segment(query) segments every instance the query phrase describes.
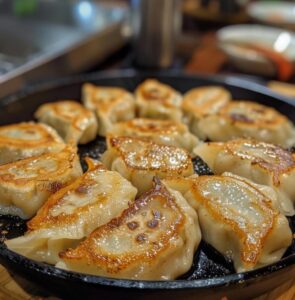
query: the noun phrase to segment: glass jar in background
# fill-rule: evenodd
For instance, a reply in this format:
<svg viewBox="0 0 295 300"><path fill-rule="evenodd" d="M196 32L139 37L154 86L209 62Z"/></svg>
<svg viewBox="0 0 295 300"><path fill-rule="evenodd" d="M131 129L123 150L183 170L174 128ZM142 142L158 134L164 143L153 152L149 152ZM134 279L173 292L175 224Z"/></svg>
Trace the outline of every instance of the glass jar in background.
<svg viewBox="0 0 295 300"><path fill-rule="evenodd" d="M134 36L133 44L134 50L134 61L137 66L145 68L166 68L172 65L174 59L176 42L181 29L181 0L132 0L132 21Z"/></svg>

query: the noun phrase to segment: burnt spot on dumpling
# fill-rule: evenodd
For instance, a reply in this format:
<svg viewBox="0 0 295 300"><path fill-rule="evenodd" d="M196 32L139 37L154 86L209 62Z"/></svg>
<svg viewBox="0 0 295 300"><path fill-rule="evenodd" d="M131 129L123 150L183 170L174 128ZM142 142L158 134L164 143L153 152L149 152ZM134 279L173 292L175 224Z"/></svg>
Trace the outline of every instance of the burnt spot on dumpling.
<svg viewBox="0 0 295 300"><path fill-rule="evenodd" d="M90 186L85 184L82 184L78 186L75 190L76 193L79 194L87 194L91 189L91 187Z"/></svg>
<svg viewBox="0 0 295 300"><path fill-rule="evenodd" d="M231 113L230 116L233 121L236 122L236 121L248 123L253 123L254 121L254 120L250 118L246 115L241 113Z"/></svg>
<svg viewBox="0 0 295 300"><path fill-rule="evenodd" d="M152 229L157 227L159 224L159 223L158 219L152 219L147 222L147 226L148 228L152 228Z"/></svg>
<svg viewBox="0 0 295 300"><path fill-rule="evenodd" d="M55 182L50 182L52 183L48 184L47 190L51 193L54 193L61 189L64 185L63 183L58 181L53 181Z"/></svg>
<svg viewBox="0 0 295 300"><path fill-rule="evenodd" d="M129 222L127 223L127 227L131 230L134 230L138 228L139 226L138 222L134 221Z"/></svg>
<svg viewBox="0 0 295 300"><path fill-rule="evenodd" d="M147 234L143 233L141 233L137 235L135 239L137 243L143 243L147 241L148 239L148 238Z"/></svg>
<svg viewBox="0 0 295 300"><path fill-rule="evenodd" d="M161 218L161 212L157 210L155 210L152 212L155 219L158 220Z"/></svg>

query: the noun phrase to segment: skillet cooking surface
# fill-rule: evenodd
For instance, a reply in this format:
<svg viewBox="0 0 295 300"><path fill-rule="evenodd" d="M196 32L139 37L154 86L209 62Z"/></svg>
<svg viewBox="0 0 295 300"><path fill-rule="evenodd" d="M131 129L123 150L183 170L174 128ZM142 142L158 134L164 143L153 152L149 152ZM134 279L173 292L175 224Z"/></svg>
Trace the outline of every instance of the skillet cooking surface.
<svg viewBox="0 0 295 300"><path fill-rule="evenodd" d="M195 256L193 265L190 271L177 280L164 282L153 282L110 279L59 270L49 265L32 261L8 250L3 243L0 243L0 255L1 263L14 272L26 278L31 278L38 284L63 297L80 298L82 295L88 299L97 297L98 293L107 297L126 298L130 299L140 297L140 299L152 297L156 299L165 296L175 299L182 297L194 298L199 295L204 299L210 298L217 299L224 295L231 295L240 299L247 299L249 295L256 295L280 284L288 278L294 278L295 244L293 239L293 244L286 253L283 259L276 263L257 270L238 274L234 272L233 265L208 244L202 242ZM16 95L5 99L0 104L0 125L32 120L34 111L40 104L61 99L80 99L81 85L85 82L92 82L100 85L121 86L133 91L140 82L149 77L157 78L161 81L172 86L182 93L193 87L205 85L221 85L229 89L235 99L252 100L274 107L286 115L295 123L295 116L294 107L286 100L282 101L268 90L256 84L230 77L215 77L191 76L174 73L135 73L135 71L125 71L118 73L101 73L85 75L58 80L54 82L38 85ZM25 223L17 217L5 216L0 216L0 238L20 236L26 229ZM105 140L99 137L95 141L80 147L79 152L81 157L88 155L97 159L105 149ZM210 174L210 171L199 158L194 161L196 172L202 174ZM295 232L295 217L289 218L293 233ZM72 289L64 289L66 285ZM140 292L145 288L145 293ZM124 288L124 293L120 292Z"/></svg>

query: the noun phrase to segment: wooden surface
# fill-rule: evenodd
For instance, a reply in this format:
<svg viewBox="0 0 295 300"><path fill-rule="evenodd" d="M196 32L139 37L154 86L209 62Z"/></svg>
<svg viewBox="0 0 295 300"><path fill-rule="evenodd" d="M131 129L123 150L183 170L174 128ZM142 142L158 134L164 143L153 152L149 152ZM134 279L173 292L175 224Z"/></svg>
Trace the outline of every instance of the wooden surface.
<svg viewBox="0 0 295 300"><path fill-rule="evenodd" d="M268 87L274 91L275 92L295 99L295 86L294 84L286 83L275 81L272 81L268 82Z"/></svg>
<svg viewBox="0 0 295 300"><path fill-rule="evenodd" d="M33 290L26 286L22 287L14 280L5 269L5 268L0 265L0 300L60 300L55 297L41 297L37 295L41 295L37 290ZM295 280L294 278L284 284L271 292L261 296L254 300L295 300Z"/></svg>
<svg viewBox="0 0 295 300"><path fill-rule="evenodd" d="M58 298L52 297L42 297L38 296L38 291L33 290L26 287L21 287L10 275L3 266L0 265L0 300L38 300L44 300L42 299L51 300L58 300ZM27 289L27 291L24 290Z"/></svg>

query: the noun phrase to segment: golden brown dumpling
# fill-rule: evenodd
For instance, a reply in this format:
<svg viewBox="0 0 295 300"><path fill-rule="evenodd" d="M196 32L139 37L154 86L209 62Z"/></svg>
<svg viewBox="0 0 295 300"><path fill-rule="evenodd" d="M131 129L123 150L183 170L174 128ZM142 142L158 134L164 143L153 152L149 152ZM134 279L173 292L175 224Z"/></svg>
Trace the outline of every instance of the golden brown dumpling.
<svg viewBox="0 0 295 300"><path fill-rule="evenodd" d="M63 261L56 265L69 270L109 277L148 280L165 280L174 279L188 271L191 267L194 253L199 244L201 238L197 215L178 192L171 191L158 181L153 189L137 200L117 218L98 228L84 241L77 247L63 252L60 256Z"/></svg>
<svg viewBox="0 0 295 300"><path fill-rule="evenodd" d="M198 124L197 128L192 128L192 130L198 137L212 141L226 141L238 138L252 138L257 140L280 145L284 147L288 147L293 145L295 140L295 132L293 124L284 116L274 109L254 102L246 101L231 101L216 114L202 118Z"/></svg>
<svg viewBox="0 0 295 300"><path fill-rule="evenodd" d="M203 239L210 244L226 257L232 260L237 273L258 268L275 262L281 259L286 250L292 244L292 233L287 218L276 209L277 203L276 193L269 187L263 186L255 184L246 179L230 173L225 173L220 176L200 176L187 179L181 178L164 180L165 185L172 189L179 190L192 207L196 209L199 219ZM185 180L185 184L181 183Z"/></svg>
<svg viewBox="0 0 295 300"><path fill-rule="evenodd" d="M135 117L135 101L133 95L125 89L117 87L112 87L96 86L92 84L87 83L82 86L82 100L86 108L87 108L95 112L97 117L98 123L98 135L105 136L111 130L114 124L121 121L130 120Z"/></svg>
<svg viewBox="0 0 295 300"><path fill-rule="evenodd" d="M136 88L135 92L136 104L138 111L139 117L151 118L156 119L170 119L178 121L181 121L182 117L181 105L182 99L182 95L170 86L153 79L147 79Z"/></svg>
<svg viewBox="0 0 295 300"><path fill-rule="evenodd" d="M92 111L87 109L79 103L75 101L68 100L65 100L52 103L47 103L40 106L35 113L35 117L41 122L49 125L53 127L68 144L70 142L76 144L84 144L94 140L97 134L97 121L95 115Z"/></svg>
<svg viewBox="0 0 295 300"><path fill-rule="evenodd" d="M169 145L185 149L192 154L192 151L199 142L197 137L190 133L186 125L182 123L172 120L162 120L142 118L138 118L124 122L120 122L115 125L110 133L115 136L121 136L138 137L145 138L159 144Z"/></svg>
<svg viewBox="0 0 295 300"><path fill-rule="evenodd" d="M109 169L118 172L135 186L140 194L148 190L152 187L152 182L154 175L163 178L169 175L191 176L194 172L192 161L188 152L183 149L170 146L157 144L140 138L133 137L109 137L108 142L108 150L103 155L101 159L105 166Z"/></svg>
<svg viewBox="0 0 295 300"><path fill-rule="evenodd" d="M239 139L223 143L205 143L198 146L195 150L195 154L199 155L209 166L215 174L221 174L226 171L248 178L254 182L272 187L277 192L280 205L280 211L286 215L294 215L295 191L293 185L295 181L295 155L275 145L257 141L244 139Z"/></svg>
<svg viewBox="0 0 295 300"><path fill-rule="evenodd" d="M185 93L183 97L182 108L184 115L185 122L189 124L193 131L198 127L198 123L200 119L209 115L217 113L220 109L222 107L228 103L232 98L230 93L225 88L218 86L204 86L202 87L194 88Z"/></svg>
<svg viewBox="0 0 295 300"><path fill-rule="evenodd" d="M58 152L64 148L65 144L54 129L44 124L40 124L32 122L25 122L21 123L3 126L0 127L0 164L12 162L21 159L38 155L49 152Z"/></svg>
<svg viewBox="0 0 295 300"><path fill-rule="evenodd" d="M108 171L100 164L88 159L89 168L87 172L70 184L51 196L38 212L36 216L27 223L29 230L25 235L5 242L9 249L34 260L55 264L59 261L58 253L75 245L92 232L95 228L108 222L113 218L120 214L134 199L137 191L130 183L119 174L115 172Z"/></svg>
<svg viewBox="0 0 295 300"><path fill-rule="evenodd" d="M8 214L17 215L25 219L31 218L44 203L49 196L68 184L78 177L82 175L82 171L76 149L71 147L67 147L59 153L48 153L6 164L0 166L0 214Z"/></svg>

